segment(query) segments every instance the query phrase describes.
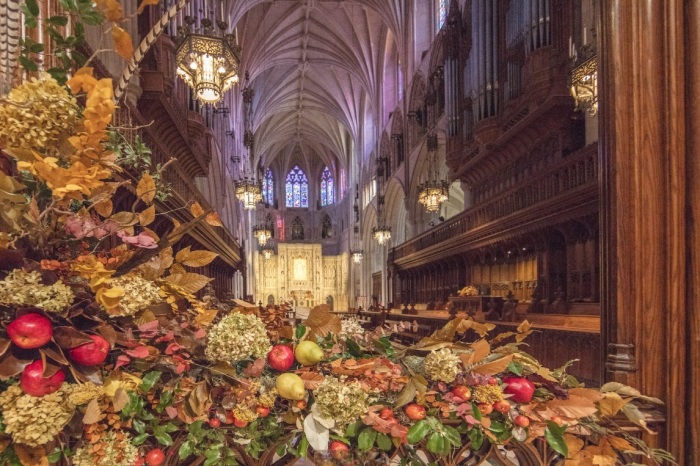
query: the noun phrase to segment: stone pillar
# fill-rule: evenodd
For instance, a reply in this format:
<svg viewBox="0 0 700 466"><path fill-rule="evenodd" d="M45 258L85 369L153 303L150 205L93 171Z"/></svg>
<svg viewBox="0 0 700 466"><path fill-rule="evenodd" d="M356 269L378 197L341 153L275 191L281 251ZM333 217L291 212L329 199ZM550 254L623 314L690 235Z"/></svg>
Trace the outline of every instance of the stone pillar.
<svg viewBox="0 0 700 466"><path fill-rule="evenodd" d="M601 271L602 337L606 379L627 383L666 402L666 424L658 437L645 436L645 441L673 451L679 464L695 464L700 454L700 413L699 322L700 259L699 255L700 201L699 135L700 131L700 90L697 79L700 68L700 7L697 2L674 0L650 2L603 0L601 4L599 61L601 201Z"/></svg>

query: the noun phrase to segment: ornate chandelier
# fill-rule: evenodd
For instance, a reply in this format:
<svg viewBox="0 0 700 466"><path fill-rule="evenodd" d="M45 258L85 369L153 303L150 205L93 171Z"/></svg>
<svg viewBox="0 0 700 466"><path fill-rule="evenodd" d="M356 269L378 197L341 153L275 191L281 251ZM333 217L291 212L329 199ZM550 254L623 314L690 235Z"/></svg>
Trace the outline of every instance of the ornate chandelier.
<svg viewBox="0 0 700 466"><path fill-rule="evenodd" d="M262 252L265 259L266 260L270 260L272 256L273 254L274 256L274 246L268 243L262 248Z"/></svg>
<svg viewBox="0 0 700 466"><path fill-rule="evenodd" d="M193 90L196 98L205 104L216 104L222 99L224 93L239 81L238 70L240 60L238 56L240 49L233 34L225 32L228 27L227 23L223 21L216 21L216 30L211 19L203 18L200 22L200 27L196 28L197 19L188 15L185 19L185 25L178 28L178 35L175 39L177 44L176 56L177 66L177 75L183 79Z"/></svg>
<svg viewBox="0 0 700 466"><path fill-rule="evenodd" d="M428 180L418 186L418 202L423 204L427 211L433 213L439 211L441 204L449 199L449 185L447 181L438 178L437 159L436 154L438 147L438 142L437 135L431 130L427 137L427 143L429 162Z"/></svg>
<svg viewBox="0 0 700 466"><path fill-rule="evenodd" d="M372 233L374 238L380 245L384 245L390 240L391 236L391 228L387 226L377 226L372 228Z"/></svg>
<svg viewBox="0 0 700 466"><path fill-rule="evenodd" d="M243 202L243 206L245 210L255 210L258 203L262 202L263 199L261 186L252 179L245 177L245 178L236 182L235 187L235 194L236 198Z"/></svg>
<svg viewBox="0 0 700 466"><path fill-rule="evenodd" d="M257 238L259 246L265 246L267 242L272 236L272 231L267 225L261 224L253 227L253 236Z"/></svg>
<svg viewBox="0 0 700 466"><path fill-rule="evenodd" d="M360 248L360 250L352 250L351 252L351 256L354 263L357 264L361 263L363 256L363 252Z"/></svg>

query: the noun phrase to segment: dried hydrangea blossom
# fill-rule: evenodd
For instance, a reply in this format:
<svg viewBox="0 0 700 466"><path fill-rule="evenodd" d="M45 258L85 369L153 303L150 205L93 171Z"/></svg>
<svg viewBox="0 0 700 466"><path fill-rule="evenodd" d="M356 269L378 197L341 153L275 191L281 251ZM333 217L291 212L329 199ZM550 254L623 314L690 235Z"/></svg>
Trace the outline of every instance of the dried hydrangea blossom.
<svg viewBox="0 0 700 466"><path fill-rule="evenodd" d="M160 289L154 283L135 274L128 274L111 280L110 286L114 288L121 288L124 292L117 307L107 311L113 317L132 316L151 305L161 302Z"/></svg>
<svg viewBox="0 0 700 466"><path fill-rule="evenodd" d="M68 398L69 403L74 406L79 406L84 405L95 399L103 397L105 394L105 389L101 386L99 386L91 382L89 382L82 384L78 384L72 385L73 389Z"/></svg>
<svg viewBox="0 0 700 466"><path fill-rule="evenodd" d="M208 359L213 362L218 361L233 362L251 358L265 358L271 347L264 323L257 316L234 313L228 315L210 329L208 335L208 342L205 354Z"/></svg>
<svg viewBox="0 0 700 466"><path fill-rule="evenodd" d="M448 348L442 348L427 355L424 362L424 371L431 380L449 383L453 382L460 371L460 366L461 362L460 358L456 355Z"/></svg>
<svg viewBox="0 0 700 466"><path fill-rule="evenodd" d="M235 418L241 421L248 422L255 421L258 417L257 413L252 410L246 406L237 405L237 406L233 408L232 413Z"/></svg>
<svg viewBox="0 0 700 466"><path fill-rule="evenodd" d="M67 307L71 305L74 299L74 295L71 288L58 281L52 285L47 285L43 284L40 272L37 271L27 272L21 269L15 269L9 273L5 279L0 282L0 304L28 305L37 307L52 312L61 312Z"/></svg>
<svg viewBox="0 0 700 466"><path fill-rule="evenodd" d="M35 397L24 393L18 385L11 386L0 395L0 406L5 426L5 433L11 434L13 442L34 446L44 445L50 441L60 432L74 414L75 406L70 403L69 396L74 389L73 385L65 383L56 392L40 397Z"/></svg>
<svg viewBox="0 0 700 466"><path fill-rule="evenodd" d="M121 431L109 431L104 438L100 440L101 448L97 449L91 444L86 445L76 450L75 454L71 458L73 466L92 466L99 464L113 466L132 466L138 457L138 449L132 443L132 438L127 432Z"/></svg>
<svg viewBox="0 0 700 466"><path fill-rule="evenodd" d="M65 138L74 132L74 128L78 120L78 106L75 98L69 95L65 87L60 85L48 75L44 74L40 79L33 78L29 81L15 87L4 97L4 101L0 105L0 146L7 148L13 148L32 149L43 153L50 152L55 153Z"/></svg>
<svg viewBox="0 0 700 466"><path fill-rule="evenodd" d="M260 406L266 407L270 408L270 407L274 406L277 396L277 389L272 389L261 394L258 399L258 402Z"/></svg>
<svg viewBox="0 0 700 466"><path fill-rule="evenodd" d="M361 325L356 317L352 317L341 320L341 331L338 335L339 339L343 341L349 338L352 338L356 336L361 336L365 334L365 329Z"/></svg>
<svg viewBox="0 0 700 466"><path fill-rule="evenodd" d="M503 394L502 388L498 385L485 384L487 385L477 385L472 387L472 396L474 401L481 403L492 404L496 402L504 399Z"/></svg>
<svg viewBox="0 0 700 466"><path fill-rule="evenodd" d="M369 405L369 394L356 382L350 383L342 382L337 379L332 377L328 377L314 390L313 395L319 411L325 418L335 419L337 430L344 431L347 426L356 421L367 412Z"/></svg>
<svg viewBox="0 0 700 466"><path fill-rule="evenodd" d="M409 369L411 373L417 374L425 376L426 375L424 365L425 358L418 356L413 355L409 355L404 357L402 361L407 368Z"/></svg>

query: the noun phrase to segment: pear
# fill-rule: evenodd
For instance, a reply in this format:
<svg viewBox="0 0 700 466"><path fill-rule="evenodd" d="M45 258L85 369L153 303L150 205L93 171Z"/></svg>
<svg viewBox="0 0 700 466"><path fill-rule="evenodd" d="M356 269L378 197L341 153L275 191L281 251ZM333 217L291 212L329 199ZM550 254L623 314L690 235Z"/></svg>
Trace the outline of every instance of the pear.
<svg viewBox="0 0 700 466"><path fill-rule="evenodd" d="M323 358L323 351L319 345L314 342L306 340L299 343L296 347L294 353L296 358L299 363L305 366L311 366L320 362Z"/></svg>
<svg viewBox="0 0 700 466"><path fill-rule="evenodd" d="M286 399L293 400L300 400L304 399L306 395L306 391L303 380L297 374L291 373L283 373L276 378L275 385L280 396Z"/></svg>

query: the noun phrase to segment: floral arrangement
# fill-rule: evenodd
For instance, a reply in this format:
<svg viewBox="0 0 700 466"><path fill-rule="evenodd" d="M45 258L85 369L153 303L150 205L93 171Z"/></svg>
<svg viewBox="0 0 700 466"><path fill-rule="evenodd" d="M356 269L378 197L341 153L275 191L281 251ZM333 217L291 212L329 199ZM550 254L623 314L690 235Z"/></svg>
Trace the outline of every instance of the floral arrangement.
<svg viewBox="0 0 700 466"><path fill-rule="evenodd" d="M631 388L613 382L598 390L583 387L563 369L548 370L520 348L531 329L526 322L515 331L487 339L491 326L460 317L408 349L391 342L392 327L365 329L356 321L340 319L322 306L314 309L302 324L291 326L285 318L286 308L236 309L228 313L195 296L210 280L188 269L209 265L217 254L179 246L179 239L199 222L221 227L219 216L195 202L187 203L189 222L181 223L159 203L169 196L169 187L161 181L166 165L151 165L148 148L129 129L110 127L116 110L111 80L95 78L92 69L72 62L80 57L72 48L80 37L63 38L55 28L64 22L58 16L48 22L66 65L17 86L0 101L0 146L13 168L0 174L0 323L0 465L99 464L122 466L271 464L274 458L314 456L320 463L356 464L354 456L365 463L387 464L392 456L407 464L425 465L438 457L457 458L466 450L476 454L490 445L543 443L568 464L613 464L618 454L643 455L658 463L672 459L665 451L652 449L616 425L621 414L645 430L645 417L633 402L661 404ZM98 24L108 17L118 52L128 58L130 40L119 24L122 8L113 0L96 3L80 0L66 6L74 23ZM26 42L22 61L29 72L30 55L40 53L40 44ZM29 0L24 16L36 26L37 3ZM476 337L472 343L462 343L468 333Z"/></svg>
<svg viewBox="0 0 700 466"><path fill-rule="evenodd" d="M471 285L468 285L458 291L458 296L475 296L479 295L479 291L475 286Z"/></svg>

